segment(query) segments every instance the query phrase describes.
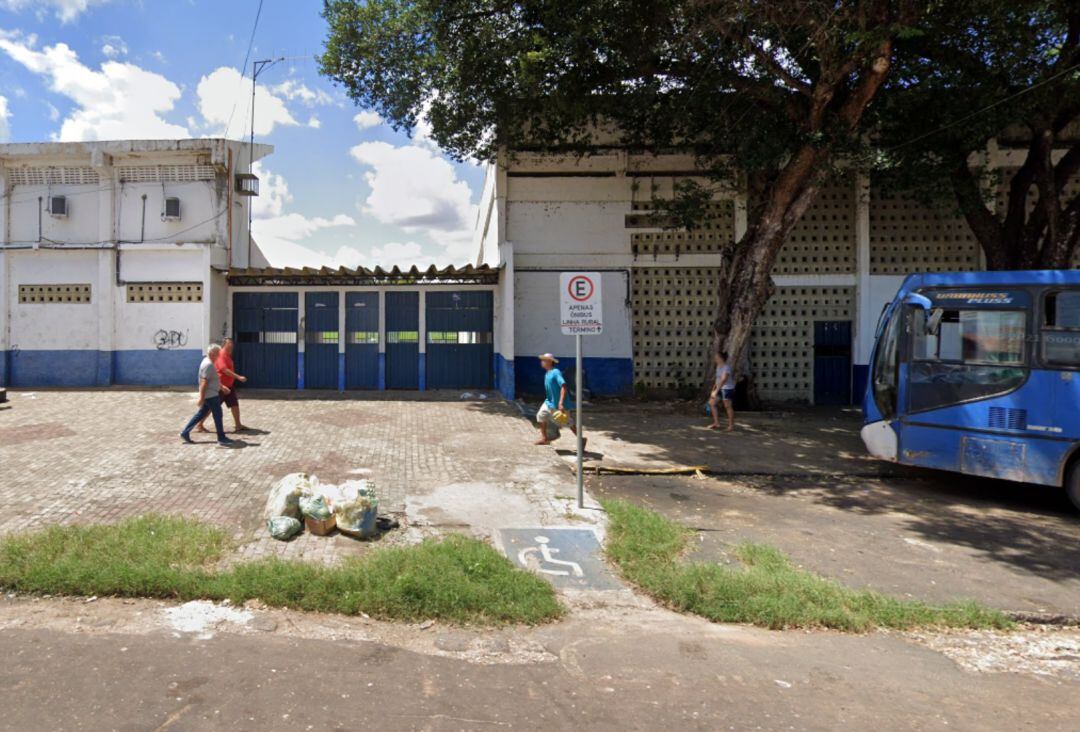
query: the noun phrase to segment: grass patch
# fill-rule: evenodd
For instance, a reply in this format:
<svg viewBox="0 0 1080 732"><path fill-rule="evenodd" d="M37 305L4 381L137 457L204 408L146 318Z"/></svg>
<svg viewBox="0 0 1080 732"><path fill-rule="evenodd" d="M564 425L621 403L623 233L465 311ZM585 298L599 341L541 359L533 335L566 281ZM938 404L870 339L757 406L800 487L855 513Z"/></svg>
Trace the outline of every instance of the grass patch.
<svg viewBox="0 0 1080 732"><path fill-rule="evenodd" d="M839 583L796 568L783 553L769 546L748 543L736 546L736 555L743 566L739 568L681 559L693 532L654 512L621 500L602 501L610 519L605 552L628 580L673 609L694 613L718 622L749 623L770 628L828 628L849 631L866 631L876 628L908 629L919 627L1007 628L1014 624L1002 613L968 601L938 606L895 598L872 591L851 589Z"/></svg>
<svg viewBox="0 0 1080 732"><path fill-rule="evenodd" d="M563 612L549 583L516 567L485 542L456 535L407 547L380 548L334 567L271 559L237 565L227 570L215 571L213 567L231 546L225 531L181 517L146 516L111 525L50 527L38 532L13 535L0 540L0 587L21 592L73 595L86 595L244 601L258 599L271 606L348 614L362 613L388 620L440 619L471 624L537 623L558 618Z"/></svg>

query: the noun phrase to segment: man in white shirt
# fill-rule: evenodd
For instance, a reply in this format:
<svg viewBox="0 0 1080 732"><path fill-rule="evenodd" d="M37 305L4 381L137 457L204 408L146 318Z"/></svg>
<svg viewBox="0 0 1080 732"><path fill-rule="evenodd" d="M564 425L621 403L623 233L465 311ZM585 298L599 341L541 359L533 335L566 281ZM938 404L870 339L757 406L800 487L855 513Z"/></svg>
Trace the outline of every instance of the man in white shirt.
<svg viewBox="0 0 1080 732"><path fill-rule="evenodd" d="M180 434L181 439L186 443L193 443L190 434L191 430L205 418L208 412L213 416L219 446L232 447L236 442L226 436L223 429L222 396L229 393L228 389L222 386L215 362L221 350L220 346L215 343L209 346L198 370L199 393L198 398L198 410Z"/></svg>

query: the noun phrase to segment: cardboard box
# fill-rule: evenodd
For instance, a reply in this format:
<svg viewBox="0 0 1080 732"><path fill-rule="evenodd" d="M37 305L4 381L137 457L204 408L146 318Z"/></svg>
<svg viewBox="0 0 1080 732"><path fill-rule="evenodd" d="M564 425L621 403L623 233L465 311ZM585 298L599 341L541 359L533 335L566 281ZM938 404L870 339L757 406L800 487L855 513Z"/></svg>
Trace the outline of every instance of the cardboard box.
<svg viewBox="0 0 1080 732"><path fill-rule="evenodd" d="M336 520L333 514L327 520L319 520L308 517L303 518L306 530L314 535L323 536L327 535L333 532L336 526Z"/></svg>

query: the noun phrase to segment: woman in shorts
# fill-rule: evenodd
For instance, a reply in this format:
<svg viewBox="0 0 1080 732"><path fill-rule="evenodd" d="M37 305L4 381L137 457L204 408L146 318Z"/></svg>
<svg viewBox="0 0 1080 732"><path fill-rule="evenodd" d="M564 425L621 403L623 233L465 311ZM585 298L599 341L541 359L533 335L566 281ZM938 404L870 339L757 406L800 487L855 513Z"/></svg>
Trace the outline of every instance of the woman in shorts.
<svg viewBox="0 0 1080 732"><path fill-rule="evenodd" d="M715 376L715 383L709 398L710 411L712 422L709 426L710 429L720 429L719 414L719 405L721 400L727 417L727 425L725 431L730 432L734 430L734 414L733 403L735 388L733 373L727 362L728 356L727 352L719 351L714 358L716 367Z"/></svg>

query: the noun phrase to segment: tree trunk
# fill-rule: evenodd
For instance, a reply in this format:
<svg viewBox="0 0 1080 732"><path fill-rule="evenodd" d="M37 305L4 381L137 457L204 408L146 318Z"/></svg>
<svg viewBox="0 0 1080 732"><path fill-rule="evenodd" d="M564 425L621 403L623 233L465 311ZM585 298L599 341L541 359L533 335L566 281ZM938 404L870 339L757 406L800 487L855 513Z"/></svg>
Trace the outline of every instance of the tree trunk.
<svg viewBox="0 0 1080 732"><path fill-rule="evenodd" d="M748 363L748 348L753 325L774 290L771 273L775 260L789 233L816 197L826 176L826 164L834 153L832 143L855 133L864 111L883 83L891 67L893 41L891 37L880 40L869 55L853 54L828 73L823 73L809 92L809 109L801 124L817 140L803 144L782 167L772 182L764 187L760 211L729 257L725 257L713 334L715 348L727 352L737 378L748 374L738 372L741 365ZM830 127L841 132L840 137L826 143L823 132ZM847 88L847 78L865 63L853 85ZM876 12L884 14L887 6L882 4Z"/></svg>
<svg viewBox="0 0 1080 732"><path fill-rule="evenodd" d="M823 149L807 146L798 153L780 175L776 183L767 193L767 200L759 215L740 241L736 243L730 256L724 257L713 335L714 351L726 351L737 378L749 377L749 344L753 325L774 291L771 273L776 258L792 228L816 197L822 184L824 176L821 166L826 154ZM756 395L749 394L751 402L756 401Z"/></svg>

